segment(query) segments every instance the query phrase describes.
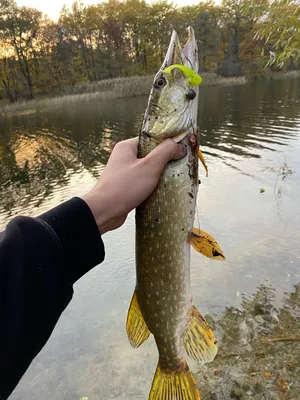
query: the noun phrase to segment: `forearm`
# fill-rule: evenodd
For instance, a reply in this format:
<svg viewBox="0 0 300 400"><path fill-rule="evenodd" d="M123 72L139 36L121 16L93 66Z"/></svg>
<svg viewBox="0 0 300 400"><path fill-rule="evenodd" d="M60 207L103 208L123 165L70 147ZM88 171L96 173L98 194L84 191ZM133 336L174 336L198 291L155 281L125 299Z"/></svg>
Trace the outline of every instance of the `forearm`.
<svg viewBox="0 0 300 400"><path fill-rule="evenodd" d="M92 214L89 208L83 200L75 198L36 218L18 217L9 223L4 233L0 234L0 353L1 357L0 370L0 400L6 399L10 394L34 358L42 348L50 336L60 316L72 297L74 282L96 265L102 262L104 258L104 248L99 231Z"/></svg>

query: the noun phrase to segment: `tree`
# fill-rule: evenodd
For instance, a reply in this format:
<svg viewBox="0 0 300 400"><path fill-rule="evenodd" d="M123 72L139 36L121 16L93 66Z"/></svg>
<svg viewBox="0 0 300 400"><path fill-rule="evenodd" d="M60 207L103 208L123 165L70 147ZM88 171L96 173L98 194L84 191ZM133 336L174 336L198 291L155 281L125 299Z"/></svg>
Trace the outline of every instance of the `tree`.
<svg viewBox="0 0 300 400"><path fill-rule="evenodd" d="M124 5L124 18L126 30L126 36L130 37L130 41L128 44L132 58L131 66L129 65L130 72L138 74L148 72L148 63L147 59L151 52L151 44L150 47L147 34L149 30L150 22L150 16L149 14L150 8L145 0L127 0Z"/></svg>
<svg viewBox="0 0 300 400"><path fill-rule="evenodd" d="M262 18L257 30L256 38L260 38L264 39L266 43L271 45L271 51L269 51L269 60L266 66L277 65L281 67L292 60L298 60L300 56L300 5L298 0L278 0L272 2L268 11L266 18Z"/></svg>
<svg viewBox="0 0 300 400"><path fill-rule="evenodd" d="M26 82L28 92L28 96L31 100L33 97L33 85L31 73L30 61L34 47L36 44L36 39L42 14L41 12L33 8L23 7L18 8L14 2L9 2L1 0L1 13L0 30L2 39L10 43L10 44L14 50L21 72Z"/></svg>
<svg viewBox="0 0 300 400"><path fill-rule="evenodd" d="M176 29L182 38L186 37L186 29L189 25L193 26L198 43L201 71L217 71L222 75L258 74L265 66L265 56L269 57L267 67L274 65L296 67L296 61L300 55L300 9L299 0L225 0L218 6L211 0L191 6L178 7L166 0L161 0L151 3L147 0L108 0L95 5L83 5L80 0L75 0L70 8L63 6L58 23L52 21L37 10L29 7L18 7L15 0L0 0L0 97L13 101L25 97L30 98L41 95L78 92L78 86L84 90L93 90L95 82L102 79L155 73L160 66L168 46L172 30Z"/></svg>

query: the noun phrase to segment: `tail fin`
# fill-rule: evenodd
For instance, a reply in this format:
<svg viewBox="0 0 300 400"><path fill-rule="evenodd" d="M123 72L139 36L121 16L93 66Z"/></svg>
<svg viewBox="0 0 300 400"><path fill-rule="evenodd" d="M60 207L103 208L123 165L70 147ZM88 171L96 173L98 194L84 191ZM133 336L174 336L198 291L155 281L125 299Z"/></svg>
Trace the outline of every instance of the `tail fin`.
<svg viewBox="0 0 300 400"><path fill-rule="evenodd" d="M162 370L159 362L158 364L154 378L149 396L149 400L200 400L200 396L193 376L188 367L187 363L184 360L183 368L178 371L166 371Z"/></svg>

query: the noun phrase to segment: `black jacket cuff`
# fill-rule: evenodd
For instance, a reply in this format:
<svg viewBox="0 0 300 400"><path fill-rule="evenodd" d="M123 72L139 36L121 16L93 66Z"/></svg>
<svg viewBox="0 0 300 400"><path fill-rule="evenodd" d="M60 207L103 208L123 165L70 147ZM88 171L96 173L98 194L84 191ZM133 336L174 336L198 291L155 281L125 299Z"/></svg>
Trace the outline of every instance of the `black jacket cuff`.
<svg viewBox="0 0 300 400"><path fill-rule="evenodd" d="M80 278L91 269L102 262L105 257L105 252L104 245L93 215L87 204L81 198L75 197L43 214L37 218L48 225L55 233L60 243L62 250L66 267L65 275L68 281L73 283Z"/></svg>

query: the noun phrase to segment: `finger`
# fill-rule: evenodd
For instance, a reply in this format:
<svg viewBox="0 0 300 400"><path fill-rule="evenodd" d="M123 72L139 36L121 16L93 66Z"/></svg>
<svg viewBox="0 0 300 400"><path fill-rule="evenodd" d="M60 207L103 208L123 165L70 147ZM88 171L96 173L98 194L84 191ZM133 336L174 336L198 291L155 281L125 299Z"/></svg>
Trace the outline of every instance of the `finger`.
<svg viewBox="0 0 300 400"><path fill-rule="evenodd" d="M173 160L179 159L186 155L186 147L182 144L178 144L171 139L166 139L160 144L151 152L146 156L146 161L154 166L156 166L159 171L162 171L168 161Z"/></svg>
<svg viewBox="0 0 300 400"><path fill-rule="evenodd" d="M125 140L122 142L121 143L129 149L127 150L131 149L132 152L136 155L137 155L137 151L139 139L140 138L137 137L133 138Z"/></svg>
<svg viewBox="0 0 300 400"><path fill-rule="evenodd" d="M129 161L136 160L137 156L138 146L138 137L134 138L133 138L118 142L114 148L110 158L111 159L113 160L118 159L119 162L125 161L125 162Z"/></svg>

